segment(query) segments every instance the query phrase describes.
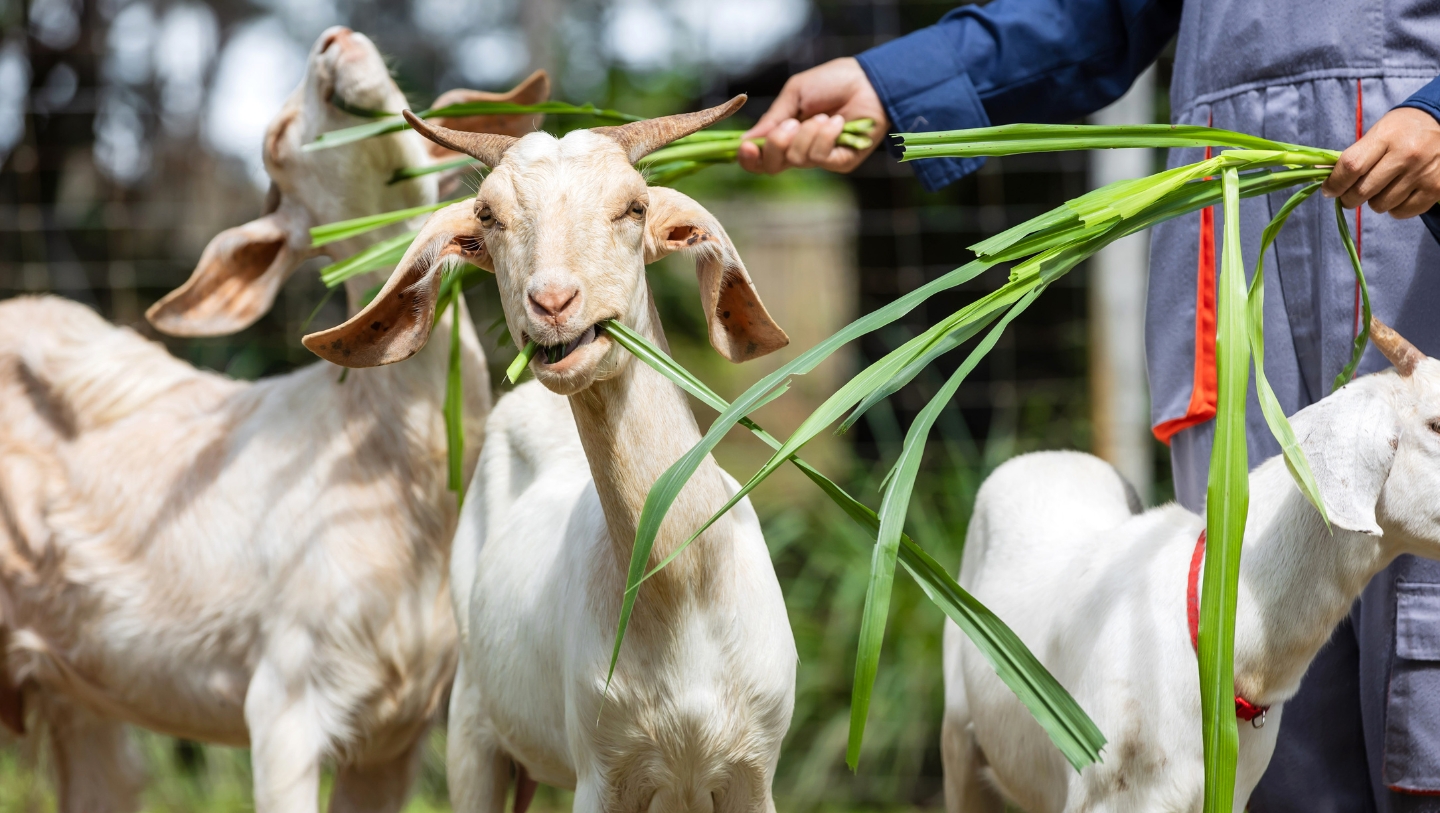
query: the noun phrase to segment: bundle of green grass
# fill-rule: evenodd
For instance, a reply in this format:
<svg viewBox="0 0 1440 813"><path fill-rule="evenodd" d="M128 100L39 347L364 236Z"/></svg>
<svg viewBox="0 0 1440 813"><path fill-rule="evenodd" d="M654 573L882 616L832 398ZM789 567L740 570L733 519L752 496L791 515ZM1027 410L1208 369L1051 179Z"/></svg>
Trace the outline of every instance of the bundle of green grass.
<svg viewBox="0 0 1440 813"><path fill-rule="evenodd" d="M1206 522L1208 539L1199 641L1203 693L1228 700L1232 692L1235 595L1248 489L1245 428L1246 389L1253 360L1259 405L1302 492L1325 514L1313 476L1263 371L1263 273L1258 264L1247 292L1238 228L1240 199L1300 187L1263 231L1261 257L1295 208L1317 191L1340 155L1334 151L1288 144L1216 128L1160 125L1106 126L1013 125L970 130L898 135L906 161L940 157L1001 156L1044 151L1173 147L1217 147L1221 153L1202 161L1100 188L971 246L977 259L857 320L772 373L729 404L640 335L615 322L605 327L618 344L720 413L700 443L669 468L653 486L640 520L615 645L618 652L640 583L677 556L646 570L660 522L701 460L738 423L776 449L773 455L694 537L787 462L795 465L850 517L876 536L856 662L847 762L857 762L875 678L897 560L917 581L928 597L969 636L1077 770L1098 760L1106 739L1081 708L1006 625L974 599L903 530L928 435L943 408L1008 325L1056 281L1106 245L1169 219L1219 204L1225 212L1218 295L1217 359L1219 392ZM936 359L976 338L977 342L912 424L883 488L878 512L865 505L796 456L806 443L835 422L845 431L876 403L899 390ZM785 392L792 377L808 373L842 346L897 320L931 297L1006 263L1011 267L1008 282L955 312L861 371L832 395L784 441L767 434L747 415ZM739 129L698 132L646 157L643 167L651 184L666 184L710 166L733 162L743 135ZM1206 811L1230 810L1237 738L1233 713L1228 702L1205 703ZM621 112L553 102L538 105L480 102L422 112L423 116L536 113L589 116L611 122L637 119ZM327 285L397 261L414 237L407 233L321 272ZM409 219L446 203L317 227L311 234L317 245ZM325 135L308 148L327 148L404 129L404 121L386 119ZM1368 339L1370 300L1365 293L1361 333L1336 387L1351 379ZM848 122L837 144L868 150L873 121ZM1335 221L1364 293L1364 274L1337 200ZM454 302L471 277L459 269L445 275L445 297ZM467 158L399 174L389 182L474 164ZM538 349L532 342L508 369L516 381Z"/></svg>

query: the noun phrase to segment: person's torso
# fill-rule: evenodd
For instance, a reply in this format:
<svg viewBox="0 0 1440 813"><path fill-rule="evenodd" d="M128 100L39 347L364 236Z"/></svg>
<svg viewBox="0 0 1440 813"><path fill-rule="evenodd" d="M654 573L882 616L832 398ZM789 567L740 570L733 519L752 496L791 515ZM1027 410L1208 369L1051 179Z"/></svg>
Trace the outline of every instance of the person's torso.
<svg viewBox="0 0 1440 813"><path fill-rule="evenodd" d="M1184 4L1171 89L1172 107L1178 116L1194 105L1249 86L1284 84L1324 77L1366 78L1423 76L1432 79L1440 70L1440 3L1435 0L1189 0Z"/></svg>

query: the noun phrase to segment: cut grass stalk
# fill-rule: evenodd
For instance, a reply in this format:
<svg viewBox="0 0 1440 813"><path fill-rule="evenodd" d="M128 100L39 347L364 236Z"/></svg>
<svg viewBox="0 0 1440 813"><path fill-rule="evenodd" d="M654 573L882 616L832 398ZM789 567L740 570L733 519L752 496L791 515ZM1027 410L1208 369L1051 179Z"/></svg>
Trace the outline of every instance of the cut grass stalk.
<svg viewBox="0 0 1440 813"><path fill-rule="evenodd" d="M322 267L319 271L323 283L329 288L334 288L342 284L347 280L356 276L397 264L403 257L419 231L411 231L376 243L344 260Z"/></svg>
<svg viewBox="0 0 1440 813"><path fill-rule="evenodd" d="M531 339L520 351L507 369L506 376L511 383L518 383L519 379L539 349L539 345Z"/></svg>
<svg viewBox="0 0 1440 813"><path fill-rule="evenodd" d="M356 236L419 216L428 214L464 199L458 198L437 203L369 215L342 221L338 221L310 228L311 247L319 247Z"/></svg>

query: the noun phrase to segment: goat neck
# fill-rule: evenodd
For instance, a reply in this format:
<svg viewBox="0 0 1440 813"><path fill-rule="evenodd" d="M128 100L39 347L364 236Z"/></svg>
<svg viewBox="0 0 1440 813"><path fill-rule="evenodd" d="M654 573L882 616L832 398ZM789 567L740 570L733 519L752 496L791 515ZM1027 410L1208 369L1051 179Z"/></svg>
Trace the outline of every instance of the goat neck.
<svg viewBox="0 0 1440 813"><path fill-rule="evenodd" d="M623 575L628 568L638 521L648 493L662 473L702 438L684 392L659 373L626 355L621 358L613 374L568 397L606 519L618 572ZM723 505L728 495L719 466L707 456L675 501L659 531L650 559L649 568L663 560ZM729 517L721 518L684 553L653 578L664 583L693 585L704 578L711 560L725 551L717 538L729 529ZM669 348L648 290L647 303L634 329L662 348Z"/></svg>
<svg viewBox="0 0 1440 813"><path fill-rule="evenodd" d="M1238 693L1261 706L1283 701L1294 695L1308 666L1369 581L1401 552L1391 540L1327 525L1295 485L1280 456L1258 467L1250 476L1251 497L1241 565L1235 646L1235 680Z"/></svg>

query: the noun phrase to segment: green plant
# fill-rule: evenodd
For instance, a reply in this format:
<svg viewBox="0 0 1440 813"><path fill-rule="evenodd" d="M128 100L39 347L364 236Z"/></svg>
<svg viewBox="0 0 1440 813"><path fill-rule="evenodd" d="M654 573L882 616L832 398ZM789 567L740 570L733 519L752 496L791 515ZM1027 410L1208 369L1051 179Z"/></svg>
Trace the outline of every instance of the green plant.
<svg viewBox="0 0 1440 813"><path fill-rule="evenodd" d="M849 763L858 758L881 645L895 563L921 455L933 420L1004 326L1058 278L1108 243L1164 220L1222 202L1227 214L1220 284L1218 353L1220 397L1207 518L1210 543L1200 626L1200 667L1203 691L1207 812L1230 810L1236 753L1232 676L1235 593L1246 503L1245 392L1253 346L1262 342L1263 274L1258 274L1247 301L1238 230L1240 198L1307 184L1265 231L1270 241L1292 212L1329 173L1339 153L1208 128L1152 126L1112 127L1016 125L978 130L901 135L908 159L947 156L1000 155L1039 151L1125 147L1216 146L1232 148L1204 161L1104 187L973 246L975 261L856 322L753 386L722 413L704 439L656 481L638 524L634 556L643 563L672 500L698 464L726 431L841 345L892 321L926 298L999 263L1014 262L1008 283L960 310L862 371L815 411L716 515L720 516L826 427L850 413L845 427L937 358L991 328L909 430L898 460L885 479L853 689ZM1304 458L1263 376L1263 348L1252 356L1267 423L1280 441L1296 483L1323 514L1324 508ZM1077 770L1098 756L1028 703L1030 709ZM1340 384L1352 374L1366 337L1360 336ZM1350 238L1337 204L1337 224L1348 247ZM1359 282L1365 284L1357 256L1350 252ZM630 590L646 575L632 570ZM623 610L616 651L624 631L627 610Z"/></svg>

